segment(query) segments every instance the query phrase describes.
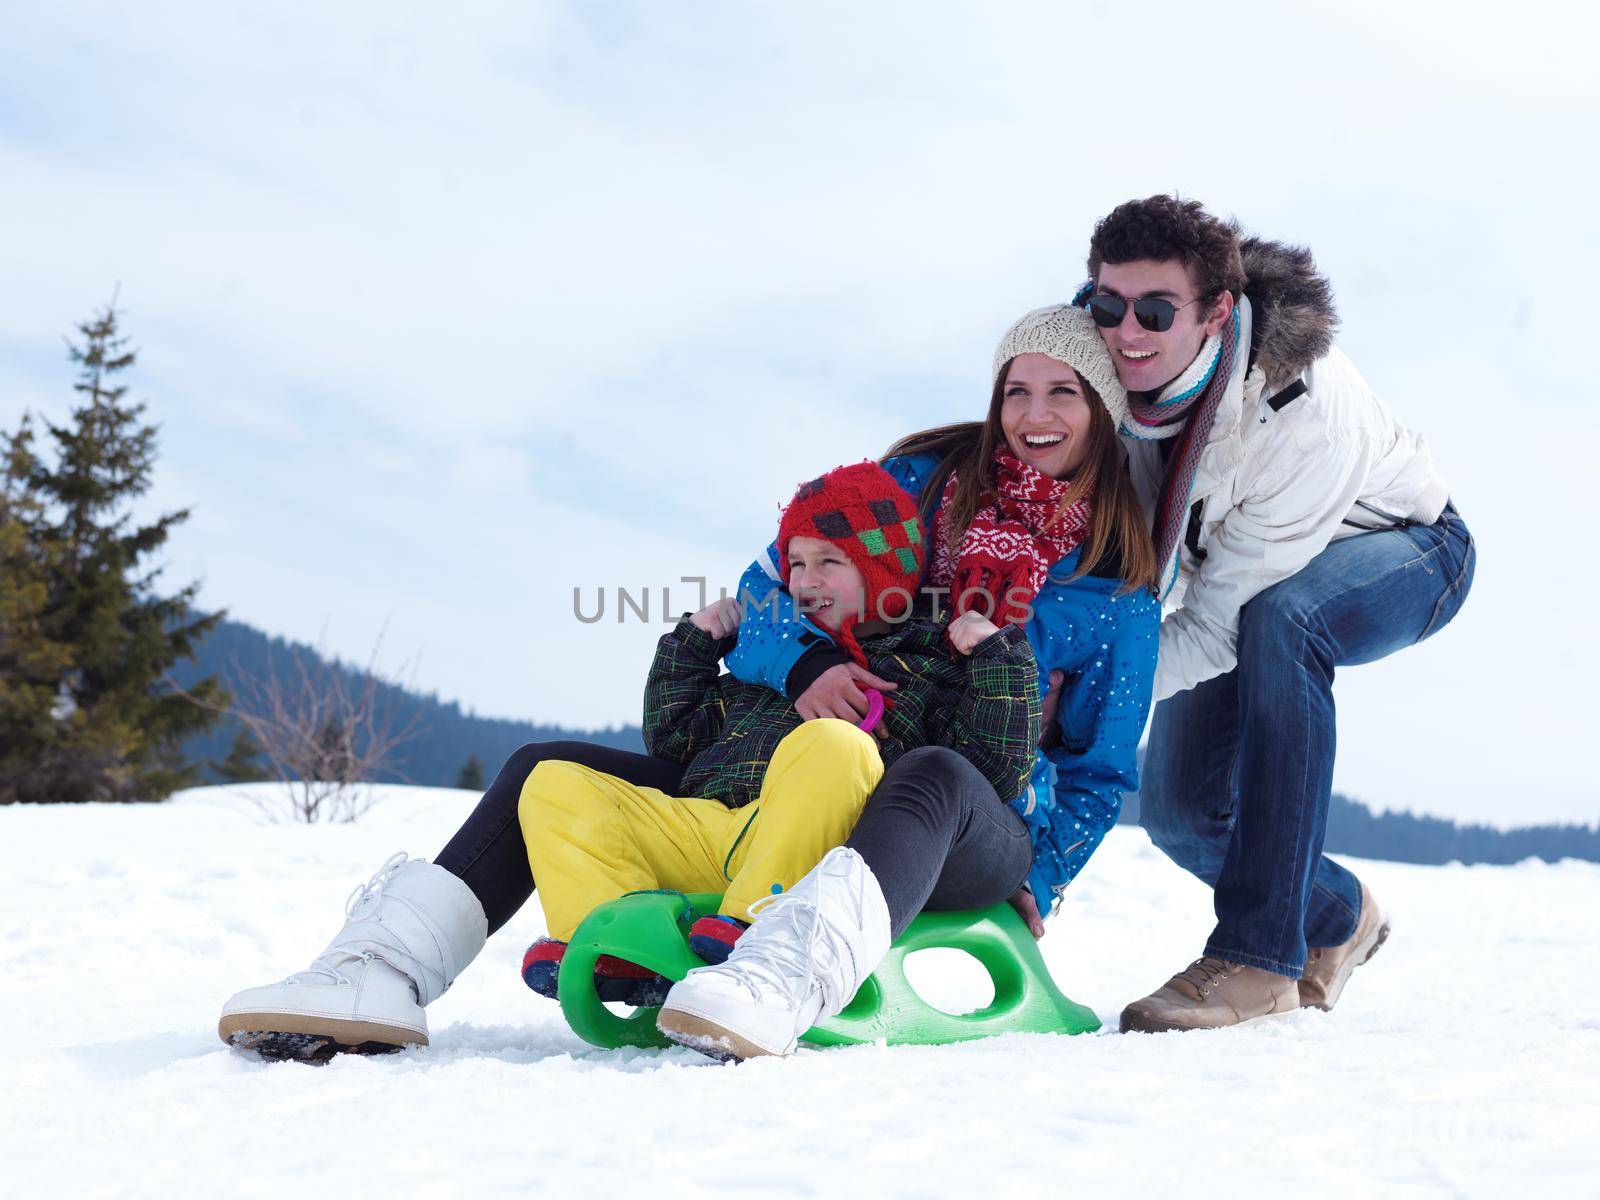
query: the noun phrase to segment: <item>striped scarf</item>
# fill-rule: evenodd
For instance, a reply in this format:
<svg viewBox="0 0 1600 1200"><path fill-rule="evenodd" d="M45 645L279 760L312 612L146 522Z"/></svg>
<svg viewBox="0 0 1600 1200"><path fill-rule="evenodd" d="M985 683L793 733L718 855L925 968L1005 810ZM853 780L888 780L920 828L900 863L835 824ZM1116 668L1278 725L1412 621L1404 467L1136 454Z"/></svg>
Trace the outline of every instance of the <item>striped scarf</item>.
<svg viewBox="0 0 1600 1200"><path fill-rule="evenodd" d="M1180 439L1168 459L1151 528L1159 564L1165 580L1160 592L1165 597L1177 578L1177 552L1200 455L1206 445L1234 368L1239 330L1239 315L1236 308L1231 321L1221 332L1208 338L1194 362L1177 378L1163 388L1154 401L1144 400L1134 393L1129 394L1130 419L1121 432L1136 440Z"/></svg>
<svg viewBox="0 0 1600 1200"><path fill-rule="evenodd" d="M952 470L941 497L941 511L935 519L930 578L937 587L950 587L955 615L976 610L999 625L1025 623L1031 611L1031 603L1046 580L1050 567L1078 547L1092 524L1092 494L1062 508L1062 503L1072 481L1051 479L1017 458L1004 445L995 450L993 461L994 489L981 495L978 509L956 545L950 520L959 474ZM986 605L971 602L986 596Z"/></svg>

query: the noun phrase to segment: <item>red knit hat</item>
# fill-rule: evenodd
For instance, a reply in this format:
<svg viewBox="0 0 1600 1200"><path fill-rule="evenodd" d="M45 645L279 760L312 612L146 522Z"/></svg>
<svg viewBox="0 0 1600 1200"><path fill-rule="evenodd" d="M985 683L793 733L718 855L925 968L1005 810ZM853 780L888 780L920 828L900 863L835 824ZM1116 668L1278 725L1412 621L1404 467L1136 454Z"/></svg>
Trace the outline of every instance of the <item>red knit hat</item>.
<svg viewBox="0 0 1600 1200"><path fill-rule="evenodd" d="M888 472L876 463L869 461L840 467L801 486L782 515L777 542L779 571L786 587L789 582L788 542L795 536L814 537L837 545L861 572L865 582L864 612L868 619L904 616L920 583L925 563L926 537L913 500ZM844 616L839 635L843 647L858 662L866 666L865 656L853 635L853 626L862 618L852 611Z"/></svg>

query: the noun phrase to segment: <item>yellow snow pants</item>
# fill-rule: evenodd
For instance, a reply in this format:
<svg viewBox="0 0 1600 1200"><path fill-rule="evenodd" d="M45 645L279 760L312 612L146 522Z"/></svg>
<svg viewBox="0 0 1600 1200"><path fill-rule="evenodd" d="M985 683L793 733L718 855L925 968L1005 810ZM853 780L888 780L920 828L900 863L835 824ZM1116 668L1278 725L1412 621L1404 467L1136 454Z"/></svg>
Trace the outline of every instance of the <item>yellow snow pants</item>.
<svg viewBox="0 0 1600 1200"><path fill-rule="evenodd" d="M874 738L846 721L828 718L806 722L781 740L767 767L759 798L742 808L730 808L715 800L673 797L570 762L541 761L526 780L519 799L519 820L550 936L565 942L594 907L632 891L659 888L688 892L724 892L721 913L749 920L748 905L780 888L787 891L831 849L844 842L885 770Z"/></svg>

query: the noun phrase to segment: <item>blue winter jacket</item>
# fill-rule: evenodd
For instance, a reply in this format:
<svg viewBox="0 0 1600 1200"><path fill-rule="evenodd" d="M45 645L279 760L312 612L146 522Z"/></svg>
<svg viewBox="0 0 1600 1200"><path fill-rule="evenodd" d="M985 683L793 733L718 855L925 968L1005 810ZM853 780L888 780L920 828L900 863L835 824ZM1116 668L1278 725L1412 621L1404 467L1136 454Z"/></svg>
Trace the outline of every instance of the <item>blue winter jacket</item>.
<svg viewBox="0 0 1600 1200"><path fill-rule="evenodd" d="M1038 663L1041 698L1047 693L1052 669L1066 672L1057 713L1059 742L1038 752L1027 792L1009 799L1032 833L1034 857L1028 883L1042 912L1049 912L1119 816L1122 793L1138 788L1136 750L1150 705L1160 624L1160 603L1147 588L1119 595L1120 579L1088 575L1072 581L1080 550L1054 563L1025 629ZM795 602L778 585L776 542L746 572L739 586L748 612L724 665L739 679L784 691L792 668L811 645L832 640L824 630L796 611ZM884 466L915 499L940 462L935 454L892 457Z"/></svg>

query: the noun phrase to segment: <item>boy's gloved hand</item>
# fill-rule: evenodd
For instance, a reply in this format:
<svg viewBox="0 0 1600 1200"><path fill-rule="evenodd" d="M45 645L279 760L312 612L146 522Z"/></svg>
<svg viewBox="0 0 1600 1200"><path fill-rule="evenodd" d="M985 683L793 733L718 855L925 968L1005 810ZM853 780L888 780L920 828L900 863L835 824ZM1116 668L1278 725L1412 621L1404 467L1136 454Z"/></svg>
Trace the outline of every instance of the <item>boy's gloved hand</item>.
<svg viewBox="0 0 1600 1200"><path fill-rule="evenodd" d="M1061 687L1065 679L1065 671L1060 669L1052 669L1048 676L1048 690L1041 702L1041 723L1042 735L1039 744L1046 745L1052 741L1051 733L1054 728L1059 707Z"/></svg>
<svg viewBox="0 0 1600 1200"><path fill-rule="evenodd" d="M988 637L999 631L998 627L991 621L979 613L970 611L951 621L948 627L947 636L957 651L964 655L969 655L976 646Z"/></svg>
<svg viewBox="0 0 1600 1200"><path fill-rule="evenodd" d="M725 597L714 602L693 615L690 619L692 623L716 640L735 635L744 614L737 600Z"/></svg>
<svg viewBox="0 0 1600 1200"><path fill-rule="evenodd" d="M883 679L852 661L834 666L823 672L795 701L795 709L802 719L837 718L857 724L867 715L869 703L863 687L873 688L881 692L892 692L898 688L896 683Z"/></svg>

